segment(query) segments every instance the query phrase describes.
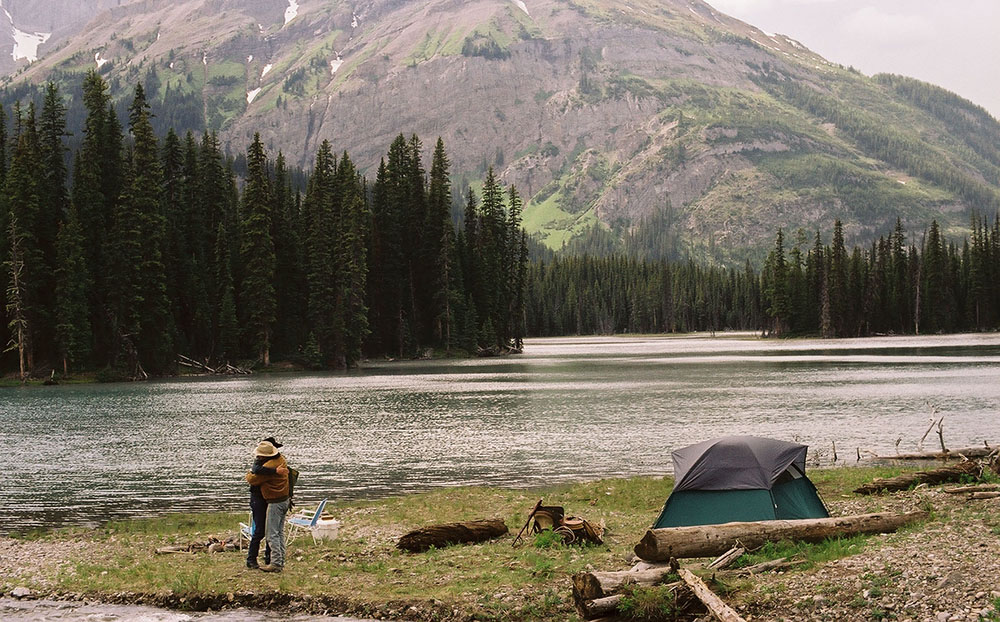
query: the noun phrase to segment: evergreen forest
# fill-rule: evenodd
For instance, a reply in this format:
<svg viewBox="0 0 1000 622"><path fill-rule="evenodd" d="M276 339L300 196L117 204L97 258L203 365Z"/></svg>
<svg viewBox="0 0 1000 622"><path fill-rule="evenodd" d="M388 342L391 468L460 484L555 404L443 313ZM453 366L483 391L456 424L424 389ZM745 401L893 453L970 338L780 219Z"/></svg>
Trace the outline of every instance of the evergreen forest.
<svg viewBox="0 0 1000 622"><path fill-rule="evenodd" d="M9 114L0 107L0 249L4 279L0 302L6 318L0 337L5 345L0 371L25 377L96 370L100 379L132 379L177 372L178 358L213 368L255 362L287 361L311 368L353 367L364 357L415 357L434 349L462 353L496 353L521 348L528 240L521 226L521 200L515 188L504 189L490 170L478 195L469 190L460 227L454 226L448 157L441 139L435 145L429 173L421 162L422 141L400 135L391 144L372 183L361 176L347 153L338 154L323 141L301 187L280 152L271 159L257 135L245 153L245 174L238 180L232 158L222 153L215 133L156 136L142 85L136 87L123 124L102 77L92 70L83 81L82 96L87 112L79 150L67 157L65 100L50 82L40 106L15 104Z"/></svg>
<svg viewBox="0 0 1000 622"><path fill-rule="evenodd" d="M839 220L825 243L822 232L797 231L791 242L780 228L763 266L698 263L670 252L638 254L608 247L607 252L587 253L582 245L558 254L535 252L521 224L523 202L515 187L504 188L490 168L479 191L453 193L445 144L438 138L426 171L419 137L399 135L389 147L372 182L361 175L348 154L323 141L308 172L291 169L280 152L271 157L257 135L244 154L224 155L214 132L156 135L143 86L136 86L127 109L113 102L102 76L91 70L80 91L86 113L78 150L67 152L66 97L50 82L41 101L0 108L0 257L3 268L0 372L22 378L95 371L99 379L132 379L177 373L179 359L203 367L270 365L277 360L312 369L344 369L373 357L412 358L439 352L466 356L520 351L524 336L748 330L769 334L836 337L997 329L1000 325L1000 222L974 215L969 237L958 244L946 240L935 221L914 240L900 225L865 248L846 249ZM677 248L665 237L658 246Z"/></svg>
<svg viewBox="0 0 1000 622"><path fill-rule="evenodd" d="M970 236L959 246L944 239L936 220L920 236L919 244L908 237L898 220L892 233L873 242L869 248L845 248L842 223L836 221L828 244L819 230L811 236L800 230L789 245L781 228L762 268L757 269L747 261L741 269L698 264L692 261L636 259L619 255L554 257L530 264L527 276L526 334L536 336L575 334L646 333L730 330L751 330L774 336L813 335L831 338L894 334L923 334L1000 329L1000 221L973 216Z"/></svg>

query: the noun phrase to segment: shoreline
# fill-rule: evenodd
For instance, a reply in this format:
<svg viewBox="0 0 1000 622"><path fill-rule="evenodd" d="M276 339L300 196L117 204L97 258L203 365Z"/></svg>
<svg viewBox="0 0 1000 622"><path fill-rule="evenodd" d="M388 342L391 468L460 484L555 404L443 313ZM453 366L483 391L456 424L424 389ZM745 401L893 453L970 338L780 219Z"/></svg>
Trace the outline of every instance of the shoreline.
<svg viewBox="0 0 1000 622"><path fill-rule="evenodd" d="M20 538L0 537L0 595L11 598L16 587L28 588L35 598L145 605L188 611L251 608L290 613L342 615L403 620L577 620L570 594L570 576L584 570L621 570L631 566L631 548L653 520L673 486L669 477L638 477L559 485L544 489L451 488L384 499L334 503L327 507L343 523L338 539L314 545L308 535L290 544L285 573L272 575L246 570L240 552L155 555L155 548L233 534L244 514L180 514L107 524L97 529L68 528ZM789 619L871 620L878 611L893 611L894 620L936 620L937 611L949 613L948 620L978 620L983 611L1000 616L1000 499L973 502L942 493L939 486L874 497L855 496L849 490L873 478L915 469L909 466L812 469L808 472L834 515L921 508L933 511L930 522L891 535L867 537L849 554L774 575L760 575L732 586L725 598L749 620ZM604 546L539 546L537 541L512 549L510 541L539 497L585 519L606 524ZM454 546L418 554L401 553L393 546L402 533L427 524L501 517L512 533L486 544ZM857 582L879 586L853 590Z"/></svg>

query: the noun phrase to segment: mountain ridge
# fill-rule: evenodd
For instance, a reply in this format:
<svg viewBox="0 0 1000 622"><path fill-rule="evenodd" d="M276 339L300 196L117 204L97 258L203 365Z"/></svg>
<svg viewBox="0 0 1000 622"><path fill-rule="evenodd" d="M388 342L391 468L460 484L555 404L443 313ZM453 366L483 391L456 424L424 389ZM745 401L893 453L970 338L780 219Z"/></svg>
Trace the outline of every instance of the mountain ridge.
<svg viewBox="0 0 1000 622"><path fill-rule="evenodd" d="M120 98L140 79L164 111L173 107L217 130L231 152L240 153L256 131L293 163L305 166L325 138L371 173L397 133L444 138L459 186L476 182L490 165L528 199L524 223L539 240L555 249L597 226L623 234L666 209L680 239L678 253L734 259L766 246L777 227L827 229L835 218L843 221L849 241L866 240L889 230L897 217L916 230L938 217L949 231L962 231L972 213L996 210L1000 155L989 145L999 132L958 98L899 78L869 77L821 58L790 37L770 34L721 13L699 0L613 2L602 0L355 2L192 0L180 2L141 0L118 7L7 83L71 80L104 59L101 69Z"/></svg>

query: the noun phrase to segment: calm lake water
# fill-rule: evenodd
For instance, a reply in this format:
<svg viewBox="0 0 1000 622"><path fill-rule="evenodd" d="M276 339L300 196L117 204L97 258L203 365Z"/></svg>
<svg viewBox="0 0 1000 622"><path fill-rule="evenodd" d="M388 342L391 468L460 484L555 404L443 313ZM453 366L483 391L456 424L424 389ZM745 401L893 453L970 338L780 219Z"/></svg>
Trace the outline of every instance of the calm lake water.
<svg viewBox="0 0 1000 622"><path fill-rule="evenodd" d="M670 472L670 450L719 435L752 434L808 443L812 459L829 466L835 441L841 462L855 463L856 448L883 453L914 449L934 412L943 417L945 441L953 448L1000 441L1000 335L976 335L780 341L721 334L717 337L607 337L528 340L524 355L493 359L374 363L356 372L184 379L142 383L0 389L0 441L10 473L0 480L0 532L41 525L94 524L113 518L173 511L245 509L248 495L241 478L257 440L277 435L290 462L302 470L297 496L303 503L319 499L368 498L454 485L531 486L563 481ZM924 443L929 450L938 444L933 432Z"/></svg>

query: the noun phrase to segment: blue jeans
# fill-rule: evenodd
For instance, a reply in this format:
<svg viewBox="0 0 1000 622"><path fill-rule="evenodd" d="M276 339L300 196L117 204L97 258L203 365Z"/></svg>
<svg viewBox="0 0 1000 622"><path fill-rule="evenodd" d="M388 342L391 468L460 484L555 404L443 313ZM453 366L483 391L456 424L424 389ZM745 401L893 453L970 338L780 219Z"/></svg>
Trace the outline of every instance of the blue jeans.
<svg viewBox="0 0 1000 622"><path fill-rule="evenodd" d="M250 566L258 563L259 550L261 542L265 537L265 533L268 505L266 501L251 496L250 504L253 520L253 531L251 539L249 543L247 561ZM271 553L270 545L266 545L264 557L264 564L270 563Z"/></svg>
<svg viewBox="0 0 1000 622"><path fill-rule="evenodd" d="M267 507L266 533L267 543L271 550L271 563L275 566L284 566L285 558L285 547L284 530L286 515L289 508L289 500L288 499L278 502L270 502Z"/></svg>

